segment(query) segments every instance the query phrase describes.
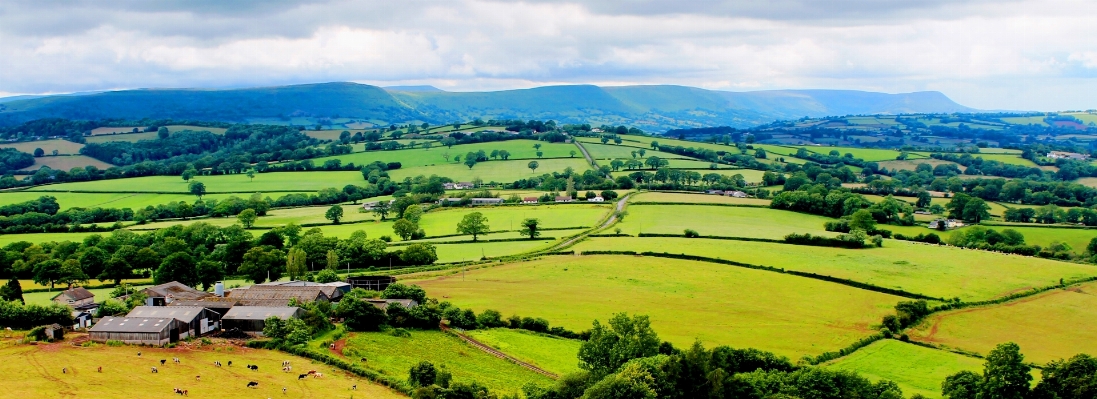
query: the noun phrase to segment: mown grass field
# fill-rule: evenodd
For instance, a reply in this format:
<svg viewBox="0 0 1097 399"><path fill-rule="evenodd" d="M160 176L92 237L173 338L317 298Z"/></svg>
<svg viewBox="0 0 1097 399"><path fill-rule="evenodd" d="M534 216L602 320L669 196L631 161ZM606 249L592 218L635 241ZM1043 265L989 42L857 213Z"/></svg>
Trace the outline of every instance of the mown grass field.
<svg viewBox="0 0 1097 399"><path fill-rule="evenodd" d="M86 237L93 234L105 234L103 233L37 233L35 234L4 234L0 235L0 246L5 246L14 242L25 241L33 243L37 243L55 241L70 241L77 242L81 241Z"/></svg>
<svg viewBox="0 0 1097 399"><path fill-rule="evenodd" d="M765 172L760 170L750 169L723 169L709 170L706 162L705 166L699 169L692 170L704 175L710 173L714 173L729 176L733 176L737 174L742 175L745 181L749 183L760 183ZM615 178L622 176L628 176L637 172L643 172L652 173L656 172L650 169L628 170L623 169L619 171L610 173ZM671 163L676 162L672 160Z"/></svg>
<svg viewBox="0 0 1097 399"><path fill-rule="evenodd" d="M511 153L510 160L527 159L537 159L533 144L541 144L541 150L544 158L551 158L570 157L570 151L576 151L576 158L582 158L581 151L573 144L539 142L532 140L510 140L506 141L458 145L448 148L435 142L430 150L421 148L386 151L369 151L314 159L315 164L320 165L330 159L339 159L344 164L353 163L357 165L365 165L376 161L387 162L400 162L403 168L450 164L460 165L466 169L463 164L454 161L454 156L460 156L462 161L467 153L483 150L489 155L494 150L505 150ZM447 153L451 156L448 162L443 155Z"/></svg>
<svg viewBox="0 0 1097 399"><path fill-rule="evenodd" d="M578 351L583 341L560 338L528 331L503 328L496 328L467 331L466 334L475 339L515 358L561 376L570 373L579 371Z"/></svg>
<svg viewBox="0 0 1097 399"><path fill-rule="evenodd" d="M1055 290L1004 304L939 313L929 317L911 333L911 337L917 340L975 352L985 355L999 343L1014 342L1018 344L1027 361L1039 363L1070 357L1078 353L1097 355L1097 329L1093 329L1093 322L1097 317L1097 283L1089 283L1063 289Z"/></svg>
<svg viewBox="0 0 1097 399"><path fill-rule="evenodd" d="M438 175L448 177L454 180L467 182L477 178L482 179L485 183L490 182L506 183L554 172L561 172L569 167L580 173L590 168L582 156L578 155L574 158L540 159L528 159L501 161L490 161L478 163L471 169L464 165L455 163L397 169L388 171L393 180L401 180L407 177ZM534 171L527 167L530 161L538 161L539 167Z"/></svg>
<svg viewBox="0 0 1097 399"><path fill-rule="evenodd" d="M27 191L8 191L0 193L0 206L34 200L44 196L52 196L56 198L62 210L75 207L90 208L98 207L103 208L128 208L136 210L151 206L161 205L173 202L184 201L188 203L194 203L198 198L190 194L119 193L82 193ZM223 200L233 196L245 199L249 198L251 193L223 193L221 194L208 194L203 196L203 200ZM264 197L276 198L294 193L276 192L274 193L259 193ZM316 192L299 192L297 194L313 194Z"/></svg>
<svg viewBox="0 0 1097 399"><path fill-rule="evenodd" d="M1054 261L1037 258L887 240L882 248L862 249L848 249L754 242L702 239L667 238L597 237L583 242L575 247L575 251L613 250L665 252L675 254L690 254L831 276L942 298L958 297L967 301L991 299L1017 291L1057 284L1060 278L1070 279L1097 275L1097 266Z"/></svg>
<svg viewBox="0 0 1097 399"><path fill-rule="evenodd" d="M74 168L83 168L87 166L94 166L99 169L107 169L113 167L114 165L104 162L94 158L82 155L62 155L54 156L50 155L41 157L35 158L35 164L31 166L21 169L25 171L37 170L43 167L48 167L55 170L61 170L68 171Z"/></svg>
<svg viewBox="0 0 1097 399"><path fill-rule="evenodd" d="M769 206L770 200L751 198L739 198L717 195L687 193L645 192L630 197L629 202L633 203L638 202L669 202L674 203L723 204L758 205Z"/></svg>
<svg viewBox="0 0 1097 399"><path fill-rule="evenodd" d="M342 352L351 360L366 358L365 366L382 371L384 374L406 379L410 368L422 361L429 361L437 367L443 367L452 374L454 382L478 382L499 393L512 394L519 392L522 386L528 383L543 385L552 384L550 379L503 359L497 358L453 336L437 331L410 331L411 337L397 337L387 333L351 333Z"/></svg>
<svg viewBox="0 0 1097 399"><path fill-rule="evenodd" d="M59 154L69 155L72 154L79 154L79 150L85 146L82 144L60 139L24 142L6 143L0 144L0 148L13 148L23 153L33 154L35 149L40 148L48 155L52 154L52 151L57 150Z"/></svg>
<svg viewBox="0 0 1097 399"><path fill-rule="evenodd" d="M606 320L618 312L649 315L659 336L680 346L689 346L697 338L709 345L724 344L768 350L794 358L841 348L871 333L871 328L901 298L824 282L773 273L691 261L623 256L553 256L538 260L515 263L434 277L425 276L413 283L421 285L433 297L445 298L457 305L477 310L494 309L506 314L543 317L553 324L577 331L590 328L594 319Z"/></svg>
<svg viewBox="0 0 1097 399"><path fill-rule="evenodd" d="M893 150L846 147L820 146L793 146L797 148L803 148L810 152L826 155L830 153L830 151L835 150L839 152L839 156L844 156L848 153L852 154L854 158L859 158L871 162L886 161L895 160L900 155L900 151ZM910 158L928 158L928 156L918 153L908 153ZM793 149L788 154L795 154L797 150Z"/></svg>
<svg viewBox="0 0 1097 399"><path fill-rule="evenodd" d="M475 261L486 257L491 258L518 254L546 248L554 243L553 241L543 240L530 241L485 242L467 243L456 243L432 242L436 248L439 263ZM398 246L389 246L388 250L395 250L403 248Z"/></svg>
<svg viewBox="0 0 1097 399"><path fill-rule="evenodd" d="M628 214L623 221L617 225L624 233L634 235L641 233L682 234L685 229L693 229L704 235L751 237L781 239L788 234L810 232L814 234L834 235L823 230L824 223L833 219L820 216L763 208L730 207L699 205L632 205L627 208Z"/></svg>
<svg viewBox="0 0 1097 399"><path fill-rule="evenodd" d="M325 171L323 172L276 172L256 174L254 179L250 179L244 174L201 176L192 179L204 183L208 193L246 193L280 191L309 191L314 192L324 188L333 188L342 189L345 185L352 184L362 185L365 180L359 171ZM133 178L56 184L35 187L28 190L41 192L50 191L130 192L189 193L188 183L178 176L149 176Z"/></svg>
<svg viewBox="0 0 1097 399"><path fill-rule="evenodd" d="M982 374L983 360L941 350L937 350L889 339L876 342L853 353L826 364L827 368L854 371L873 381L890 380L898 384L905 395L919 394L932 398L941 398L941 383L949 376L962 371L971 371Z"/></svg>
<svg viewBox="0 0 1097 399"><path fill-rule="evenodd" d="M586 148L591 157L595 159L620 159L625 160L634 158L642 161L647 157L655 156L666 159L681 158L689 158L680 155L653 150L649 148L645 149L644 157L640 157L638 152L635 157L631 153L636 152L640 149L633 146L624 145L606 144L583 142L583 147Z"/></svg>
<svg viewBox="0 0 1097 399"><path fill-rule="evenodd" d="M46 345L21 345L0 349L0 371L9 383L1 383L0 398L109 398L132 399L179 397L173 393L173 388L188 389L188 397L291 398L329 398L338 397L401 398L405 396L334 368L281 352L251 349L229 345L216 345L199 350L167 349L128 346L118 347L99 346L91 348L74 347L68 342ZM297 379L298 373L283 373L280 366L283 360L290 360L295 371L314 369L325 374L322 379ZM216 360L226 364L231 360L234 365L217 368L212 364ZM259 366L259 371L246 370L247 363ZM259 382L258 388L246 388L249 381ZM169 361L176 356L182 361L178 366ZM160 366L159 359L169 359L168 365ZM149 372L155 365L160 373ZM357 391L351 391L351 385L357 385ZM103 372L96 372L101 365ZM198 383L195 376L202 376Z"/></svg>
<svg viewBox="0 0 1097 399"><path fill-rule="evenodd" d="M487 224L492 231L517 230L522 229L521 222L527 218L535 218L540 220L542 228L592 227L612 209L609 205L580 205L550 205L464 208L451 208L433 211L424 214L419 224L428 237L457 234L456 226L465 215L474 212L481 212L487 219ZM378 220L374 222L322 226L321 230L330 235L340 237L346 237L356 230L366 231L368 237L375 238L385 234L396 237L392 230L393 218L382 222ZM297 208L306 209L322 218L327 207ZM371 220L377 217L372 213L359 214L357 210L348 210L343 214L347 215L352 213ZM260 217L259 225L275 223L262 221L266 217ZM484 238L499 238L492 234L480 236ZM548 231L544 231L543 235L556 235ZM301 212L296 210L286 211Z"/></svg>
<svg viewBox="0 0 1097 399"><path fill-rule="evenodd" d="M972 157L980 157L986 160L993 160L1008 164L1025 166L1036 167L1037 165L1033 162L1027 159L1021 158L1019 154L973 154Z"/></svg>

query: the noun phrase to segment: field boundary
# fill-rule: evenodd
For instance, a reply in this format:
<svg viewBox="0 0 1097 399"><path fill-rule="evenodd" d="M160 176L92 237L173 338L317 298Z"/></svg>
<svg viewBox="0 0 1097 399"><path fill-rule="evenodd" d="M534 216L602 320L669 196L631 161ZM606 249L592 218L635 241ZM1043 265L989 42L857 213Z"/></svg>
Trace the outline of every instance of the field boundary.
<svg viewBox="0 0 1097 399"><path fill-rule="evenodd" d="M459 331L450 328L443 323L439 323L439 327L443 332L454 335L470 345L474 346L478 349L495 357L506 360L519 366L523 367L539 374L541 374L554 380L560 378L557 374L547 371L529 363L524 362L482 343L475 339L466 335Z"/></svg>

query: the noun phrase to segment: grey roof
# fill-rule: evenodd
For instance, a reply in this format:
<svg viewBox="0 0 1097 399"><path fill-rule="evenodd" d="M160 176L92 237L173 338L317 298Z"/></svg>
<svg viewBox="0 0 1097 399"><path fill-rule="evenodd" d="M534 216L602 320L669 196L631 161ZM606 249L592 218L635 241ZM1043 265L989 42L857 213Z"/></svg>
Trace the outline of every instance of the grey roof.
<svg viewBox="0 0 1097 399"><path fill-rule="evenodd" d="M91 328L90 332L160 332L171 327L174 321L172 318L155 318L133 317L104 317Z"/></svg>
<svg viewBox="0 0 1097 399"><path fill-rule="evenodd" d="M168 307L158 306L137 306L127 314L127 317L136 317L157 318L170 317L185 323L190 323L196 318L200 316L204 308L192 306L172 306Z"/></svg>
<svg viewBox="0 0 1097 399"><path fill-rule="evenodd" d="M272 316L278 317L282 319L288 319L296 316L301 308L284 306L280 307L248 306L236 306L231 309L223 316L222 320L264 320Z"/></svg>
<svg viewBox="0 0 1097 399"><path fill-rule="evenodd" d="M55 298L58 296L66 296L70 298L75 301L78 301L86 299L93 298L94 294L82 287L75 287L63 291L53 298Z"/></svg>
<svg viewBox="0 0 1097 399"><path fill-rule="evenodd" d="M207 292L197 290L176 281L165 283L144 289L143 292L150 297L166 297L170 296L175 299L180 299L195 300L214 295Z"/></svg>
<svg viewBox="0 0 1097 399"><path fill-rule="evenodd" d="M209 309L225 310L236 305L236 301L232 300L216 300L225 298L209 298L202 300L176 300L167 305L169 307L199 307Z"/></svg>
<svg viewBox="0 0 1097 399"><path fill-rule="evenodd" d="M336 287L321 285L297 286L278 286L254 285L247 288L240 288L232 290L228 295L230 298L241 300L283 300L287 303L292 297L302 301L330 300L334 297L339 297L343 294Z"/></svg>

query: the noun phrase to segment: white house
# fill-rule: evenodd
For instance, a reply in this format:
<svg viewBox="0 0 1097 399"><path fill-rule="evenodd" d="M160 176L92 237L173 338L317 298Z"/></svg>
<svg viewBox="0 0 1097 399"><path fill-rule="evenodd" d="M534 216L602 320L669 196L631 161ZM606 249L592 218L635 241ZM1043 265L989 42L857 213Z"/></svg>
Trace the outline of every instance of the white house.
<svg viewBox="0 0 1097 399"><path fill-rule="evenodd" d="M597 197L589 198L586 200L589 202L604 202L604 198L600 196L595 196Z"/></svg>
<svg viewBox="0 0 1097 399"><path fill-rule="evenodd" d="M726 196L738 198L747 198L748 196L749 195L744 192L735 190L731 191L726 191L725 194Z"/></svg>
<svg viewBox="0 0 1097 399"><path fill-rule="evenodd" d="M1052 151L1046 154L1046 158L1057 159L1063 159L1078 160L1082 161L1087 160L1090 156L1083 154L1070 152Z"/></svg>
<svg viewBox="0 0 1097 399"><path fill-rule="evenodd" d="M525 204L537 204L539 200L538 201L538 197L524 197L522 203Z"/></svg>

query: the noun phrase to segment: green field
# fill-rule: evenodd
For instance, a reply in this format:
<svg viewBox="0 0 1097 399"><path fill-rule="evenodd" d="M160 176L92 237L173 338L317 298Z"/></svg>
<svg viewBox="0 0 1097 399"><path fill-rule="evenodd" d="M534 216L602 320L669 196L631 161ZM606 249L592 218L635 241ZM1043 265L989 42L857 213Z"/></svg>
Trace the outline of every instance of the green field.
<svg viewBox="0 0 1097 399"><path fill-rule="evenodd" d="M68 171L74 168L84 168L88 166L94 166L99 169L108 169L114 166L114 165L83 155L60 155L58 156L47 156L35 158L35 164L19 170L28 171L37 170L43 167L48 167L54 170L61 170Z"/></svg>
<svg viewBox="0 0 1097 399"><path fill-rule="evenodd" d="M913 171L921 164L927 164L934 168L938 165L955 165L962 171L966 169L965 167L950 161L927 158L926 159L904 160L901 161L897 160L878 162L878 164L881 168L885 168L889 170L904 170Z"/></svg>
<svg viewBox="0 0 1097 399"><path fill-rule="evenodd" d="M413 281L425 288L431 297L445 297L456 305L478 310L495 309L506 315L516 314L543 317L555 325L578 331L589 328L594 319L606 320L615 313L624 312L649 315L660 337L684 348L699 339L708 345L724 344L767 350L795 358L841 348L871 333L872 327L901 298L793 276L691 261L623 256L554 256L539 260L516 263Z"/></svg>
<svg viewBox="0 0 1097 399"><path fill-rule="evenodd" d="M646 192L631 196L629 203L644 202L694 203L701 204L727 204L750 205L758 205L767 206L770 204L770 200L751 198L738 198L718 195L686 193L650 192Z"/></svg>
<svg viewBox="0 0 1097 399"><path fill-rule="evenodd" d="M552 381L548 378L503 359L497 358L479 349L468 344L456 337L442 332L413 330L410 337L398 337L385 333L353 333L347 340L343 353L351 359L367 358L366 366L398 378L406 378L411 367L422 361L429 361L437 367L443 367L452 374L454 382L477 382L494 391L505 394L517 393L523 385L530 383L549 385Z"/></svg>
<svg viewBox="0 0 1097 399"><path fill-rule="evenodd" d="M638 152L635 157L631 154L640 148L626 145L602 144L583 142L583 145L587 150L591 157L595 159L620 159L624 160L634 158L642 161L645 158L654 156L666 159L673 159L677 158L681 159L688 158L680 155L653 150L649 148L645 149L644 157L640 157Z"/></svg>
<svg viewBox="0 0 1097 399"><path fill-rule="evenodd" d="M407 397L388 389L329 366L277 351L256 350L223 343L203 347L197 350L126 346L120 347L97 346L90 348L74 347L68 342L46 345L20 345L0 349L0 371L8 381L19 381L16 385L7 384L0 398L46 398L67 397L135 399L180 397L172 393L173 388L187 389L195 397L225 397L330 398L351 396L393 399ZM295 371L314 369L324 374L322 379L310 378L298 381L297 373L280 372L280 363L289 359ZM160 366L160 359L180 358L181 363ZM231 359L233 366L214 367L215 360L226 364ZM247 364L259 365L259 371L245 370ZM249 381L259 382L258 388L246 388ZM159 368L159 373L149 373L153 366ZM357 385L357 391L351 391L351 385ZM195 376L202 376L198 383Z"/></svg>
<svg viewBox="0 0 1097 399"><path fill-rule="evenodd" d="M246 193L280 191L317 191L324 188L341 188L349 184L363 185L364 180L361 173L357 171L327 171L323 172L274 172L257 174L253 180L243 174L200 176L193 179L204 183L208 193ZM150 176L134 178L67 183L34 187L27 191L78 191L101 192L127 192L188 193L188 183L178 176Z"/></svg>
<svg viewBox="0 0 1097 399"><path fill-rule="evenodd" d="M0 246L5 246L14 242L25 241L35 243L57 241L55 242L66 241L80 242L86 237L93 234L108 234L106 233L35 233L33 234L0 234Z"/></svg>
<svg viewBox="0 0 1097 399"><path fill-rule="evenodd" d="M490 258L513 255L546 248L554 243L552 241L542 240L532 241L486 242L451 244L434 242L439 263L475 261L480 260L484 257ZM402 249L398 246L389 248L389 250Z"/></svg>
<svg viewBox="0 0 1097 399"><path fill-rule="evenodd" d="M189 203L194 203L198 199L191 194L114 193L82 193L27 191L6 191L0 193L0 206L33 200L43 196L52 196L56 198L62 210L75 207L90 208L96 207L105 208L128 208L136 210L149 206L153 206L182 201ZM203 196L203 200L221 200L233 196L246 199L251 195L246 193L238 193L236 194L208 194ZM260 193L265 197L276 198L293 193L275 192L277 193ZM313 194L316 192L300 192L296 194Z"/></svg>
<svg viewBox="0 0 1097 399"><path fill-rule="evenodd" d="M973 154L972 157L980 157L986 160L992 160L1008 164L1025 166L1036 167L1038 166L1030 160L1022 158L1017 154Z"/></svg>
<svg viewBox="0 0 1097 399"><path fill-rule="evenodd" d="M405 168L387 171L394 180L401 180L408 177L437 175L451 178L456 181L471 181L476 178L480 178L485 182L509 183L520 179L524 179L554 172L562 172L569 167L580 173L590 168L582 156L578 154L576 158L536 159L540 166L534 172L526 166L531 160L525 159L521 160L491 161L478 163L471 169L463 164L440 164L436 166L428 166ZM360 179L361 174L357 174Z"/></svg>
<svg viewBox="0 0 1097 399"><path fill-rule="evenodd" d="M579 371L578 351L582 341L561 338L523 330L517 330L502 328L467 331L467 335L508 355L558 375L563 375Z"/></svg>
<svg viewBox="0 0 1097 399"><path fill-rule="evenodd" d="M67 287L59 285L51 292L46 292L24 293L24 299L27 304L49 305L52 301L51 300ZM113 290L113 288L97 288L95 289L89 289L95 296L95 301L98 303L110 298L110 294ZM97 284L101 282L96 280L92 280L90 281ZM28 289L27 285L22 288Z"/></svg>
<svg viewBox="0 0 1097 399"><path fill-rule="evenodd" d="M79 150L85 146L82 144L60 139L23 142L6 143L0 144L0 148L13 148L23 153L33 154L35 149L41 148L47 156L53 153L51 151L57 150L59 154L68 155L75 154L79 154Z"/></svg>
<svg viewBox="0 0 1097 399"><path fill-rule="evenodd" d="M983 360L940 350L936 350L894 340L882 340L860 349L853 353L827 364L826 367L842 370L854 371L873 381L888 380L897 382L905 395L920 394L927 397L936 398L941 397L941 383L949 376L962 371L982 372Z"/></svg>
<svg viewBox="0 0 1097 399"><path fill-rule="evenodd" d="M852 154L854 158L858 158L871 162L895 160L900 155L900 151L893 150L845 147L819 146L795 146L795 148L803 148L811 152L826 155L833 150L839 151L839 156L843 156L848 153ZM915 153L908 153L911 158L929 158L923 154ZM786 154L795 154L797 150L794 149Z"/></svg>
<svg viewBox="0 0 1097 399"><path fill-rule="evenodd" d="M1070 357L1079 353L1097 355L1097 330L1091 327L1097 315L1097 283L1088 283L1064 289L1051 291L1032 297L997 305L946 312L933 315L912 331L911 337L917 340L975 352L985 355L999 343L1014 342L1018 344L1027 361L1041 363Z"/></svg>
<svg viewBox="0 0 1097 399"><path fill-rule="evenodd" d="M609 205L598 205L578 204L576 205L553 205L459 208L446 208L433 211L424 214L419 224L428 237L457 234L456 225L466 215L473 212L480 212L488 219L487 223L492 231L517 230L521 229L521 222L527 218L539 218L541 228L592 227L612 209ZM393 219L385 221L325 226L321 227L325 234L340 237L348 237L353 231L360 230L366 231L368 237L378 237L385 234L395 237L392 228ZM310 208L298 208L288 211L301 212L297 209L306 209L322 218L326 208L314 207ZM348 215L352 213L371 219L376 218L373 213L358 214L356 210L348 210L343 214ZM273 224L277 223L264 221L265 217L260 217L258 225ZM491 234L481 236L486 239L501 238ZM545 235L552 236L557 234L544 231Z"/></svg>
<svg viewBox="0 0 1097 399"><path fill-rule="evenodd" d="M701 169L693 170L703 175L711 173L715 173L721 175L732 176L737 174L742 175L747 183L760 183L765 172L760 170L750 169L727 169L709 170L707 166ZM641 169L639 170L623 170L616 172L612 172L611 175L615 178L622 176L628 176L633 173L640 172L654 173L655 171L648 169Z"/></svg>
<svg viewBox="0 0 1097 399"><path fill-rule="evenodd" d="M704 239L666 238L600 237L589 239L576 246L575 251L612 250L665 252L675 254L689 254L832 276L935 297L950 298L957 297L969 301L990 299L1034 287L1043 287L1057 284L1060 278L1070 279L1097 275L1097 266L1054 261L1029 257L889 240L885 241L884 247L868 249L847 249L770 243Z"/></svg>
<svg viewBox="0 0 1097 399"><path fill-rule="evenodd" d="M627 208L629 214L617 227L621 228L623 233L634 235L641 233L682 234L685 229L693 229L704 235L751 237L781 239L788 234L810 232L814 234L833 234L823 231L824 222L833 220L826 217L765 208L728 207L697 205L632 205Z"/></svg>
<svg viewBox="0 0 1097 399"><path fill-rule="evenodd" d="M510 140L506 141L459 145L449 148L436 143L429 149L420 148L388 151L370 151L313 159L315 164L320 165L330 159L339 159L344 164L353 163L357 165L365 165L376 161L387 162L400 162L403 168L450 164L459 165L463 168L468 169L463 164L454 161L454 156L460 156L462 160L468 152L476 152L482 150L489 154L494 150L505 150L511 153L510 160L529 159L536 159L536 149L532 146L537 143L542 145L543 158L555 158L570 157L570 151L576 151L575 158L583 158L576 146L572 144L540 142L531 140ZM450 154L450 160L446 161L444 154Z"/></svg>

